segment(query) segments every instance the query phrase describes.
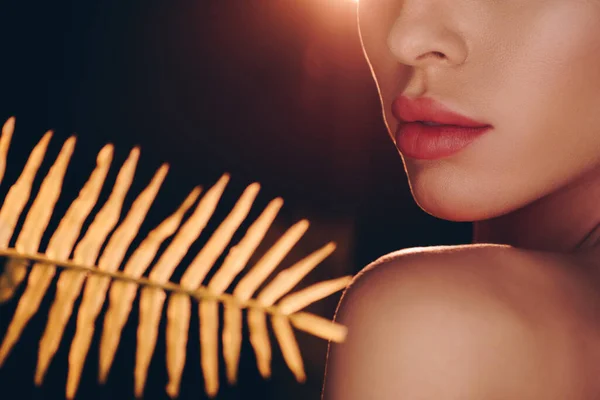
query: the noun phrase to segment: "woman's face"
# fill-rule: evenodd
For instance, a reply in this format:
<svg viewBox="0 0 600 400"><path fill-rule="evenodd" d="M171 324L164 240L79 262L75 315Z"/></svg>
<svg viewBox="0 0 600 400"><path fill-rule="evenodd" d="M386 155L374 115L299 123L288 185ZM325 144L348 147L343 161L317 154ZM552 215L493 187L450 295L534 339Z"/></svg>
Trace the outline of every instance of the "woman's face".
<svg viewBox="0 0 600 400"><path fill-rule="evenodd" d="M474 221L499 216L526 205L571 183L600 166L600 0L359 0L359 25L364 48L379 89L386 122L392 138L399 124L392 114L392 103L399 96L430 98L467 117L489 124L493 127L459 152L439 159L417 159L403 156L412 192L419 205L426 211L441 218L459 221Z"/></svg>

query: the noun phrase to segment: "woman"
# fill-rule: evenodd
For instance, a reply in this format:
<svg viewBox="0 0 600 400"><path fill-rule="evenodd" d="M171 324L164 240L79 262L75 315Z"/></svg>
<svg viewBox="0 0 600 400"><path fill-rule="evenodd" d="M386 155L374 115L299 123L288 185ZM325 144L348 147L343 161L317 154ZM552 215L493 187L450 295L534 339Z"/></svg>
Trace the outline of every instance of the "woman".
<svg viewBox="0 0 600 400"><path fill-rule="evenodd" d="M422 209L436 217L456 221L474 221L473 245L408 249L382 257L358 275L341 300L335 319L350 328L346 344L331 345L324 389L324 400L451 399L599 399L600 391L600 0L359 0L359 26L364 49L378 87L388 129L403 158L413 196Z"/></svg>

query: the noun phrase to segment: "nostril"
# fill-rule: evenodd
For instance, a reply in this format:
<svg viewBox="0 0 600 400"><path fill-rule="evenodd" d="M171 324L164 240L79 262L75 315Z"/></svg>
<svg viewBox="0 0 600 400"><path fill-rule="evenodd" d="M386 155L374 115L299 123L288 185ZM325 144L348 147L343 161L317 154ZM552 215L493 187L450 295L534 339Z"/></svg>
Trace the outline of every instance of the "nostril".
<svg viewBox="0 0 600 400"><path fill-rule="evenodd" d="M436 59L442 60L446 59L446 55L442 52L438 51L431 51L420 55L417 59L420 60L435 58Z"/></svg>

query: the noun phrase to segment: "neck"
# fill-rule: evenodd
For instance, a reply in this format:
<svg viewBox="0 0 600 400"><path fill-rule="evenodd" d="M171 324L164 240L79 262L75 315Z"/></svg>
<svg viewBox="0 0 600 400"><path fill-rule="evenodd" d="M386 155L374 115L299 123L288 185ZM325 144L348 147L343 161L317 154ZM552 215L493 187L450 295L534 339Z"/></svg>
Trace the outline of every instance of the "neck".
<svg viewBox="0 0 600 400"><path fill-rule="evenodd" d="M521 248L534 250L569 253L600 247L600 172L595 170L583 176L569 185L520 209L496 218L475 222L473 243L490 243L505 244Z"/></svg>

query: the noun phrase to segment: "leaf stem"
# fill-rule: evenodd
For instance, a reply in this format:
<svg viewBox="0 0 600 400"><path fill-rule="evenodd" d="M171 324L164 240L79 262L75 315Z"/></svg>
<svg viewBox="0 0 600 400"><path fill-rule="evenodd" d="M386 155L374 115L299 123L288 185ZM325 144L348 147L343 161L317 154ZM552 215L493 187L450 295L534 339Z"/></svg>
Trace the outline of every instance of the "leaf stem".
<svg viewBox="0 0 600 400"><path fill-rule="evenodd" d="M65 269L79 271L86 274L91 274L131 283L142 286L149 287L164 291L186 295L198 301L202 301L211 300L242 309L249 308L260 310L268 314L284 316L277 306L266 306L253 299L242 301L232 295L227 293L217 294L212 293L207 287L201 286L193 290L187 289L177 284L171 282L161 283L143 277L137 278L129 276L119 271L113 272L102 270L94 266L82 265L70 260L58 260L50 258L43 254L39 253L31 253L25 254L19 252L13 248L0 250L0 257L30 261L44 265L53 265Z"/></svg>

